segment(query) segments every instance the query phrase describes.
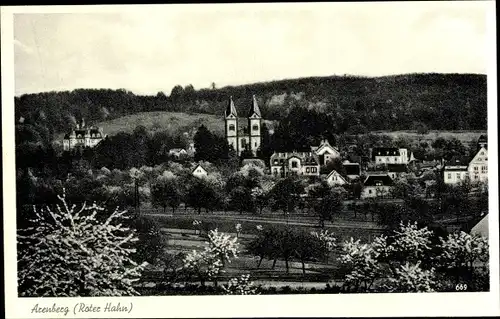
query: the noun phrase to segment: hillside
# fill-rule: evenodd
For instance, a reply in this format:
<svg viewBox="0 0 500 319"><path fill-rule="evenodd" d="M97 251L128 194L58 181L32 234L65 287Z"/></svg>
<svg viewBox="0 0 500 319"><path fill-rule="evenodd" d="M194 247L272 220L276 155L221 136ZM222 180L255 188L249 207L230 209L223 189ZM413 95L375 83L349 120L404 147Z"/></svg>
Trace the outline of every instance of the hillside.
<svg viewBox="0 0 500 319"><path fill-rule="evenodd" d="M142 112L160 111L209 114L216 118L222 116L229 96L233 96L238 112L243 115L249 107L253 93L257 96L263 117L269 120L282 120L293 107L313 109L330 116L335 122L335 131L341 133L351 129L375 131L412 130L419 123L424 123L430 130L485 130L487 125L486 76L471 74L410 74L397 76L375 77L339 76L304 78L243 85L239 86L196 90L191 86L176 86L168 96L162 92L149 96L141 96L125 90L93 89L81 89L63 92L50 92L35 94L26 94L15 98L16 118L21 119L26 123L41 127L44 135L58 134L67 130L83 117L89 123L96 123L113 120L125 116Z"/></svg>
<svg viewBox="0 0 500 319"><path fill-rule="evenodd" d="M174 136L180 132L186 132L193 134L198 127L203 124L212 132L220 136L224 136L224 124L223 117L209 114L173 112L160 111L142 112L125 116L110 120L94 123L103 129L104 133L111 137L119 132L132 133L137 126L144 126L147 130L152 132L157 131L165 131ZM56 136L56 140L61 140L65 134L61 133ZM272 125L269 120L264 122L268 125Z"/></svg>

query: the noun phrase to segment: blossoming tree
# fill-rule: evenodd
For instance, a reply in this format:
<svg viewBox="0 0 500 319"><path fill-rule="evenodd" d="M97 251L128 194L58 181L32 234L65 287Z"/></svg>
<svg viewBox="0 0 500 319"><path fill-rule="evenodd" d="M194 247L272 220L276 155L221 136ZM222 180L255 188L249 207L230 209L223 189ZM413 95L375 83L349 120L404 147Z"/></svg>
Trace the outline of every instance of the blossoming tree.
<svg viewBox="0 0 500 319"><path fill-rule="evenodd" d="M132 285L140 278L146 263L138 265L131 257L135 252L133 245L138 239L132 229L123 226L122 222L128 218L125 211L114 210L103 222L95 218L99 214L106 214L103 208L94 204L90 206L83 204L78 210L75 204L71 206L67 204L64 193L59 198L60 203L54 209L47 207L39 211L34 209L34 217L31 221L32 226L18 230L18 237L19 247L23 248L18 250L18 280L19 292L21 296L41 297L80 296L116 296L139 295Z"/></svg>

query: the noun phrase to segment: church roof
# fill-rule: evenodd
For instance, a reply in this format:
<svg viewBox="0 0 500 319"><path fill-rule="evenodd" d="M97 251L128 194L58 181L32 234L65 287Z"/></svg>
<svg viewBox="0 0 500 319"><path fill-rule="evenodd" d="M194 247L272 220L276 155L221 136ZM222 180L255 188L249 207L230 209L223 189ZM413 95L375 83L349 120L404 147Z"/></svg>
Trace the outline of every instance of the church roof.
<svg viewBox="0 0 500 319"><path fill-rule="evenodd" d="M237 114L235 106L231 95L229 101L229 102L225 111L225 117L232 115L236 117L237 117Z"/></svg>
<svg viewBox="0 0 500 319"><path fill-rule="evenodd" d="M248 116L249 117L253 116L254 114L258 116L259 117L261 117L261 114L260 109L258 105L257 100L255 95L253 95L252 100L252 105L249 111Z"/></svg>

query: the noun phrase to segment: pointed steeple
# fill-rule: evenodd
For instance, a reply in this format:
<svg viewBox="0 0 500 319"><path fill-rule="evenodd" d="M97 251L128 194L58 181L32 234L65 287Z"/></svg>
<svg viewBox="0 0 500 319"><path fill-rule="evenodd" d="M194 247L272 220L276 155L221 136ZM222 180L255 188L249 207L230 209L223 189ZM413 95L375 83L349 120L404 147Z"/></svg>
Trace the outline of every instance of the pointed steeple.
<svg viewBox="0 0 500 319"><path fill-rule="evenodd" d="M235 117L237 117L237 114L235 106L233 100L232 101L232 96L230 96L229 102L225 112L225 117L230 117L228 116L233 115Z"/></svg>
<svg viewBox="0 0 500 319"><path fill-rule="evenodd" d="M250 110L248 114L248 117L252 117L255 113L260 119L261 115L260 108L259 108L256 97L257 96L253 95L252 108L251 106Z"/></svg>

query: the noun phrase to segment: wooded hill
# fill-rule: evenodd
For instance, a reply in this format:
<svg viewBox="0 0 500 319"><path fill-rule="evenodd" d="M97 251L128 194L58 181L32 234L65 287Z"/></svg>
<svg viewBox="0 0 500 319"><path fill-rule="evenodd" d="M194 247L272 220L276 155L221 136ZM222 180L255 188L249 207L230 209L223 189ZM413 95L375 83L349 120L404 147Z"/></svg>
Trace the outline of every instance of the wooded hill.
<svg viewBox="0 0 500 319"><path fill-rule="evenodd" d="M486 75L464 74L410 74L405 75L378 77L340 76L316 77L293 79L226 87L195 90L192 85L174 87L168 96L162 92L152 96L137 95L127 90L93 89L77 89L72 91L25 94L15 98L16 123L22 118L23 123L32 125L43 139L52 139L55 134L67 131L83 117L87 123L95 123L141 112L162 111L212 114L222 116L229 96L232 96L240 115L245 116L253 94L257 96L263 117L269 120L282 120L293 107L303 107L327 114L333 121L333 130L339 133L348 132L383 130L409 130L424 122L428 129L439 130L485 130L487 126L487 94Z"/></svg>

